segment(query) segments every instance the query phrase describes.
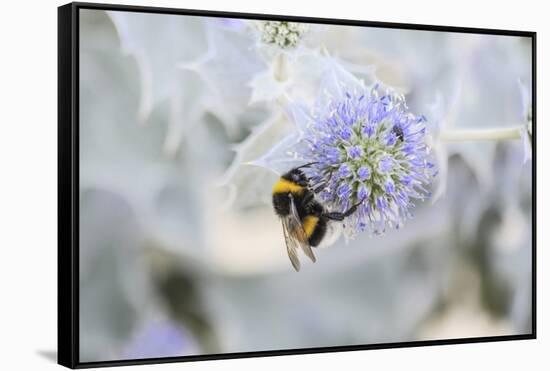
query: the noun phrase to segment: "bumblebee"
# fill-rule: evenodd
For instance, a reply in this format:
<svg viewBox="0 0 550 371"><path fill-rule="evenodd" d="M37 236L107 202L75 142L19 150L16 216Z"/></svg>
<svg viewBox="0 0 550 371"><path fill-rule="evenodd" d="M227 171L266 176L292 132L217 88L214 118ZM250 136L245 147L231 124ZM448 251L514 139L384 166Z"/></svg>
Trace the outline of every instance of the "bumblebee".
<svg viewBox="0 0 550 371"><path fill-rule="evenodd" d="M312 248L318 246L327 234L329 222L334 221L342 221L355 212L363 200L352 206L344 212L330 212L314 197L326 187L326 183L314 184L301 169L310 166L316 163L309 163L292 169L286 173L274 184L272 192L272 201L275 212L281 219L287 251L292 265L296 271L300 271L300 264L297 253L300 248L310 260L316 261Z"/></svg>

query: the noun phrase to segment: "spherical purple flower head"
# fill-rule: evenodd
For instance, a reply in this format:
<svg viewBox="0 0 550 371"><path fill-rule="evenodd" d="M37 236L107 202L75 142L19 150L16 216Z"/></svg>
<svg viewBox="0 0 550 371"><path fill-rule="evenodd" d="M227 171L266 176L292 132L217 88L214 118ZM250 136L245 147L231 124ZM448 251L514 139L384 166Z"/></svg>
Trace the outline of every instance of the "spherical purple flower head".
<svg viewBox="0 0 550 371"><path fill-rule="evenodd" d="M355 84L353 91L342 89L342 94L334 96L328 102L327 109L319 110L303 133L300 153L306 162L316 162L307 170L308 176L327 185L320 196L333 211L343 212L353 205L362 202L355 213L344 220L346 236L351 239L358 231L367 231L377 234L384 233L387 227L399 227L405 219L411 216L410 210L414 205L414 200L423 200L429 196L428 188L436 171L426 141L426 131L425 118L409 112L404 97L378 85L368 88Z"/></svg>

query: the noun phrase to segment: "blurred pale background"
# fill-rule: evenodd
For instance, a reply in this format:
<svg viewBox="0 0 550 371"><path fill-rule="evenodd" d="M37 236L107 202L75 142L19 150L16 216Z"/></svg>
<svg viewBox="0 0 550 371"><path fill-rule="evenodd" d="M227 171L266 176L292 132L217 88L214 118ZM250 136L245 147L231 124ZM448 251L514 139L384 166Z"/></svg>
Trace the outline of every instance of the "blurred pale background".
<svg viewBox="0 0 550 371"><path fill-rule="evenodd" d="M298 348L530 333L531 329L531 163L524 164L520 141L459 143L448 146L447 191L436 201L419 204L412 219L403 228L380 237L361 236L348 244L340 241L330 248L317 251L318 263L305 264L300 274L293 271L286 255L281 226L270 207L270 189L277 176L265 169L240 165L268 151L285 133L278 126L265 124L279 107L273 102L251 102L252 80L268 68L253 34L242 29L242 24L221 19L82 10L80 17L80 349L81 362L119 359ZM375 65L378 78L403 90L412 109L430 116L427 108L439 97L455 109L451 126L472 128L516 125L521 122L523 110L518 80L530 85L531 67L530 40L515 37L471 35L353 27L312 25L306 41L310 47L321 46L347 62L355 74ZM460 96L456 92L457 80L461 83Z"/></svg>

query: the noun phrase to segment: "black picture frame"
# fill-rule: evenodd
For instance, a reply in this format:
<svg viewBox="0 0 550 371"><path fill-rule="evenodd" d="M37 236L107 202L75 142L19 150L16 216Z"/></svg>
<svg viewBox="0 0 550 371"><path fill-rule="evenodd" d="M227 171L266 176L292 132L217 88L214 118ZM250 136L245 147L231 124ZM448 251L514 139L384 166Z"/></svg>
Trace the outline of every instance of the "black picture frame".
<svg viewBox="0 0 550 371"><path fill-rule="evenodd" d="M537 318L536 307L536 179L537 110L536 87L536 32L492 29L442 26L335 19L197 10L75 2L58 7L58 363L69 368L83 368L193 361L317 353L454 344L536 339ZM79 360L79 143L79 15L80 9L111 10L131 12L171 14L179 15L236 18L260 20L271 20L400 29L517 36L530 38L532 43L532 139L533 157L531 162L533 179L532 232L533 239L532 252L532 330L530 334L433 340L361 345L267 351L260 351L160 358L115 360L111 361L83 362Z"/></svg>

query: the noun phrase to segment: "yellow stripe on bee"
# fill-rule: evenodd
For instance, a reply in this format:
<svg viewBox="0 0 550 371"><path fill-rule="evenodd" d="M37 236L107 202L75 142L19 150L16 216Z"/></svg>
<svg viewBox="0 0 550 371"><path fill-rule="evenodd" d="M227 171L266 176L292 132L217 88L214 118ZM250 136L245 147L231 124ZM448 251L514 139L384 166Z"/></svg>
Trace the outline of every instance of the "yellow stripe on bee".
<svg viewBox="0 0 550 371"><path fill-rule="evenodd" d="M316 227L319 220L320 219L316 216L306 216L303 220L302 225L307 237L310 238L313 233Z"/></svg>
<svg viewBox="0 0 550 371"><path fill-rule="evenodd" d="M283 178L280 179L280 180L276 182L273 188L273 194L280 193L299 193L303 192L303 187L295 183L290 181Z"/></svg>

